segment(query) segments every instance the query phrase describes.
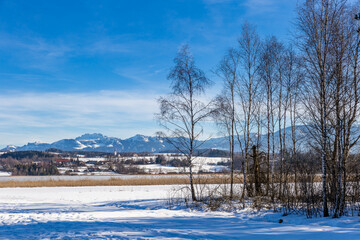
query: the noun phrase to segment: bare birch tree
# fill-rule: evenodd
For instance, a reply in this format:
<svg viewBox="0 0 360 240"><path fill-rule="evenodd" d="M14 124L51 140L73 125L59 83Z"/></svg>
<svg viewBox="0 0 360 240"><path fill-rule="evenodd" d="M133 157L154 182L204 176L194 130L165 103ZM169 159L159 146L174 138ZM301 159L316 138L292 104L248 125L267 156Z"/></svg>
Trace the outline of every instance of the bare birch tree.
<svg viewBox="0 0 360 240"><path fill-rule="evenodd" d="M297 154L298 138L296 129L298 124L300 115L300 111L299 98L301 97L303 74L302 68L301 61L300 57L296 55L295 51L291 47L286 50L284 62L285 66L285 82L287 106L284 114L286 118L286 110L289 114L291 133L291 157L292 161L291 164L292 168L291 171L294 175L294 190L296 196L298 192L297 175ZM284 126L286 125L284 122ZM285 142L285 135L284 140Z"/></svg>
<svg viewBox="0 0 360 240"><path fill-rule="evenodd" d="M256 120L257 109L256 103L261 101L259 93L259 71L261 47L261 42L254 26L250 25L248 22L242 25L241 35L238 40L238 50L240 58L239 65L239 71L241 72L237 86L237 90L239 98L240 106L239 108L242 113L239 113L237 122L239 122L238 126L236 130L238 141L242 150L242 155L243 189L242 193L243 200L246 193L246 173L250 159L251 143L252 145L251 133L254 129L254 123L258 123ZM240 132L242 132L242 138Z"/></svg>
<svg viewBox="0 0 360 240"><path fill-rule="evenodd" d="M279 86L278 71L277 67L281 45L274 36L266 40L263 45L261 56L261 64L260 71L262 84L265 92L266 98L266 117L267 141L267 177L266 192L268 195L270 188L270 183L271 181L272 190L274 190L274 181L275 147L275 130L277 118L275 113L276 109L276 92ZM270 162L270 155L272 161L272 165Z"/></svg>
<svg viewBox="0 0 360 240"><path fill-rule="evenodd" d="M231 164L230 179L230 199L234 198L233 197L234 169L235 149L235 140L236 118L236 99L235 101L236 93L236 87L238 80L239 56L238 52L233 48L231 48L220 63L216 71L216 73L219 77L223 79L223 84L224 88L222 94L217 97L215 102L217 106L216 107L216 120L220 126L226 129L226 134L228 138L229 144L229 148Z"/></svg>
<svg viewBox="0 0 360 240"><path fill-rule="evenodd" d="M195 65L194 59L187 45L183 45L174 60L175 65L171 70L167 78L173 82L171 84L172 92L169 96L162 97L158 100L160 105L160 112L157 116L160 124L166 131L160 134L168 140L177 150L186 155L188 164L189 172L191 197L193 201L197 201L193 179L193 168L194 153L200 146L203 142L199 140L203 133L203 128L201 123L213 113L210 107L211 102L204 104L199 99L211 82L205 75L205 73Z"/></svg>

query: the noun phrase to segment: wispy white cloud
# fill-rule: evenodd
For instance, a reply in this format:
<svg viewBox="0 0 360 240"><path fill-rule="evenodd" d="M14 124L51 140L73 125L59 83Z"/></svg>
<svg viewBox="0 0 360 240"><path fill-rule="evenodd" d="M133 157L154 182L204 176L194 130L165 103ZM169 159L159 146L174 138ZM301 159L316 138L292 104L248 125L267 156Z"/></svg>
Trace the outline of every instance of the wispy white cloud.
<svg viewBox="0 0 360 240"><path fill-rule="evenodd" d="M82 116L96 114L104 115L113 114L122 114L122 119L137 120L131 118L135 117L138 119L151 119L154 111L157 107L156 100L157 96L156 94L136 93L117 91L98 91L100 92L78 93L33 93L13 94L15 93L0 96L0 110L2 113L3 118L13 116L14 121L20 117L10 113L24 113L35 118L42 118L37 114L46 113L50 116L55 115L62 115L70 117ZM119 121L114 119L108 122ZM89 120L93 122L98 120ZM80 124L87 124L83 122ZM67 119L61 119L62 121Z"/></svg>
<svg viewBox="0 0 360 240"><path fill-rule="evenodd" d="M0 52L9 55L8 61L24 69L32 69L41 70L47 72L57 72L68 66L70 59L80 57L99 57L100 59L105 55L116 55L120 59L133 58L149 58L155 54L163 53L167 53L167 49L176 49L177 43L167 40L158 40L156 41L139 39L139 36L126 34L112 35L113 36L102 35L88 39L86 37L78 38L71 38L71 37L55 39L49 39L38 36L33 36L36 34L29 34L19 35L6 33L0 31Z"/></svg>
<svg viewBox="0 0 360 240"><path fill-rule="evenodd" d="M11 135L11 129L17 129L21 128L32 129L33 133L28 133L28 137L36 137L36 131L54 128L69 131L69 129L81 129L82 133L96 129L124 129L124 126L131 126L131 131L126 131L125 135L127 136L141 132L141 128L147 129L147 134L152 128L152 133L156 132L154 117L154 113L158 111L157 100L158 96L156 93L140 92L106 91L97 91L99 92L79 93L12 93L0 95L0 131L3 135ZM9 144L8 139L1 138L0 145ZM54 138L50 132L48 138ZM17 142L23 142L19 138Z"/></svg>
<svg viewBox="0 0 360 240"><path fill-rule="evenodd" d="M57 57L62 56L66 53L72 51L72 48L60 42L54 43L50 43L49 41L45 41L43 38L30 36L23 36L20 38L16 36L2 33L0 36L0 48L15 48L22 49L28 51L32 53L38 53L44 56Z"/></svg>
<svg viewBox="0 0 360 240"><path fill-rule="evenodd" d="M122 77L133 80L141 84L153 85L154 79L157 80L157 89L162 88L162 83L158 80L162 80L166 79L168 71L169 71L170 67L161 67L156 65L153 65L149 66L144 66L143 68L135 67L117 67L114 69L114 73ZM165 88L167 88L169 84L167 82L166 84Z"/></svg>
<svg viewBox="0 0 360 240"><path fill-rule="evenodd" d="M18 36L5 33L0 33L0 50L2 51L11 52L11 57L13 57L17 63L28 68L38 69L45 70L54 69L57 65L71 54L74 50L72 45L61 41L48 41L43 38L39 37L35 37L31 35L25 36L27 35Z"/></svg>

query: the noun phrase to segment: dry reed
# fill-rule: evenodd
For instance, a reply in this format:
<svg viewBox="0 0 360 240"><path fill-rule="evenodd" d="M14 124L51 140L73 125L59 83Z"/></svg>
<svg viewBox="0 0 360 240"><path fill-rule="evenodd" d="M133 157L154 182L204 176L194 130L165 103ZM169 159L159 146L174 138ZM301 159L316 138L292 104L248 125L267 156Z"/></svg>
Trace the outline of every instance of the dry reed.
<svg viewBox="0 0 360 240"><path fill-rule="evenodd" d="M189 184L189 179L187 178L173 176L168 178L153 178L143 176L145 177L139 178L125 179L113 178L102 180L83 179L81 180L52 180L54 179L39 181L8 181L0 182L0 188L21 187L67 187L90 186L126 186L149 185L178 185ZM230 182L227 176L213 176L212 175L199 177L194 179L195 184L225 184Z"/></svg>
<svg viewBox="0 0 360 240"><path fill-rule="evenodd" d="M99 180L88 179L74 180L56 180L52 179L39 181L6 181L0 182L0 188L21 187L68 187L91 186L126 186L149 185L178 185L189 184L189 179L182 176L173 175L166 178L160 178L143 176L139 176L139 178L122 179L118 178L114 178ZM194 177L194 184L229 184L230 180L229 176L223 175L198 175ZM234 183L239 184L243 183L242 177L234 177ZM320 182L320 177L316 176L313 182ZM288 182L293 182L293 178L289 177ZM274 182L278 182L278 179L274 180Z"/></svg>

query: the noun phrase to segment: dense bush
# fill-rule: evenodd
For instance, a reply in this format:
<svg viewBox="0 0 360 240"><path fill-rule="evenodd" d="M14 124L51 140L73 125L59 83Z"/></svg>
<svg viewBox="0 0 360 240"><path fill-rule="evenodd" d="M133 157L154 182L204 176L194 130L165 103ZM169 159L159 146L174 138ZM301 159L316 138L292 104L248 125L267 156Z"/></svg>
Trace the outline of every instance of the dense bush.
<svg viewBox="0 0 360 240"><path fill-rule="evenodd" d="M188 161L186 159L182 160L178 159L174 159L167 161L167 164L174 167L184 167L188 166Z"/></svg>
<svg viewBox="0 0 360 240"><path fill-rule="evenodd" d="M136 166L132 165L130 165L122 163L117 163L114 168L115 172L121 174L144 174L145 172L144 170Z"/></svg>
<svg viewBox="0 0 360 240"><path fill-rule="evenodd" d="M155 161L156 164L165 165L166 165L167 161L167 158L166 157L162 155L158 155Z"/></svg>
<svg viewBox="0 0 360 240"><path fill-rule="evenodd" d="M54 156L55 155L50 153L38 151L18 151L16 152L8 152L1 155L0 156L1 160L2 159L10 157L19 160L26 159L45 158L53 158Z"/></svg>
<svg viewBox="0 0 360 240"><path fill-rule="evenodd" d="M12 172L13 175L29 175L33 176L52 175L58 175L59 173L58 169L53 165L51 164L37 164L34 163L30 164L19 164L15 166Z"/></svg>

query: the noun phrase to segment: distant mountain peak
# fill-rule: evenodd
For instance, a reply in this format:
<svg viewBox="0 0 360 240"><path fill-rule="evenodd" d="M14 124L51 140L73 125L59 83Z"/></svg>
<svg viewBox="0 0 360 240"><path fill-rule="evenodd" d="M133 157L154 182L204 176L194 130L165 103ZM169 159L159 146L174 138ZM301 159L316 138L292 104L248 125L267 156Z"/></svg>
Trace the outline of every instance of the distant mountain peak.
<svg viewBox="0 0 360 240"><path fill-rule="evenodd" d="M130 139L128 140L142 141L149 142L149 137L144 135L138 134L133 137L127 139Z"/></svg>
<svg viewBox="0 0 360 240"><path fill-rule="evenodd" d="M75 140L95 140L107 138L107 137L100 133L87 133L85 134L84 134L79 137L75 138Z"/></svg>
<svg viewBox="0 0 360 240"><path fill-rule="evenodd" d="M16 150L17 147L14 145L6 145L8 146L4 149L12 150Z"/></svg>

